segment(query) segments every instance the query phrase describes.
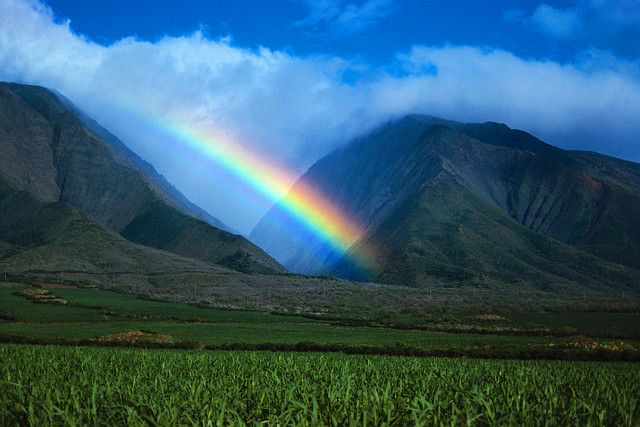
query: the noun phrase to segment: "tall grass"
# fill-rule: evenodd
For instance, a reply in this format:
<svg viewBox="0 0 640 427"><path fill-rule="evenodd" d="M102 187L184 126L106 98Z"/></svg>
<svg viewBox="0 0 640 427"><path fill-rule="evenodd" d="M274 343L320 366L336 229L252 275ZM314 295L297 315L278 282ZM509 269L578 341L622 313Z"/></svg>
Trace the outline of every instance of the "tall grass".
<svg viewBox="0 0 640 427"><path fill-rule="evenodd" d="M272 424L384 425L487 424L537 425L550 424L601 424L631 426L640 424L640 371L637 364L529 361L503 361L459 359L367 356L350 356L338 354L156 350L40 346L0 345L0 424L178 425L253 424L265 422Z"/></svg>

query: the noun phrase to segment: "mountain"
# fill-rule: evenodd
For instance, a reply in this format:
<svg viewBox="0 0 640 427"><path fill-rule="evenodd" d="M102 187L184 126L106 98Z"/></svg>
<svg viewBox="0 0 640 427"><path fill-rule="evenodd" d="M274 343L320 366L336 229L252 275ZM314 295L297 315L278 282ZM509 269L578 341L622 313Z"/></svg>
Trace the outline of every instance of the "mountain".
<svg viewBox="0 0 640 427"><path fill-rule="evenodd" d="M226 231L222 223L191 203L148 164L132 152L118 139L82 113L67 100L42 87L5 83L0 83L0 172L7 188L26 192L35 200L46 204L62 203L78 210L89 219L97 221L130 241L247 273L281 273L287 271L262 250L243 237ZM4 245L14 244L1 235Z"/></svg>
<svg viewBox="0 0 640 427"><path fill-rule="evenodd" d="M0 208L4 214L0 217L0 235L4 249L0 254L0 265L13 274L32 274L58 272L79 273L98 276L121 274L148 275L161 273L192 272L227 273L231 270L193 259L186 258L156 249L132 243L105 226L92 219L77 209L64 202L43 202L24 190L20 190L11 184L4 176L0 175Z"/></svg>
<svg viewBox="0 0 640 427"><path fill-rule="evenodd" d="M87 115L64 96L56 92L56 95L64 105L74 113L82 122L86 126L96 135L108 143L133 166L142 172L142 176L150 185L154 187L179 206L182 211L198 219L200 219L219 229L227 231L234 234L239 234L234 230L198 206L189 201L183 194L167 181L165 177L158 173L152 165L141 158L128 148L123 142L93 119Z"/></svg>
<svg viewBox="0 0 640 427"><path fill-rule="evenodd" d="M243 273L202 261L185 257L128 241L120 235L77 209L64 202L42 202L26 191L17 189L0 173L0 280L15 280L24 282L92 286L137 294L149 298L194 303L219 307L285 311L296 312L317 310L326 307L347 312L351 310L376 311L382 307L393 309L412 307L414 311L420 311L428 297L408 292L406 302L397 302L397 292L379 285L374 287L325 278L280 274Z"/></svg>
<svg viewBox="0 0 640 427"><path fill-rule="evenodd" d="M592 153L563 150L545 143L527 133L497 123L463 124L427 116L413 115L390 123L330 154L313 165L300 180L320 191L352 220L364 225L365 233L344 258L336 259L327 248L304 233L283 233L278 224L287 223L286 216L276 204L251 233L251 239L295 272L327 272L346 278L416 286L427 286L434 283L466 283L529 286L539 289L640 287L640 165ZM373 251L376 261L374 266L358 266L351 261L362 251Z"/></svg>

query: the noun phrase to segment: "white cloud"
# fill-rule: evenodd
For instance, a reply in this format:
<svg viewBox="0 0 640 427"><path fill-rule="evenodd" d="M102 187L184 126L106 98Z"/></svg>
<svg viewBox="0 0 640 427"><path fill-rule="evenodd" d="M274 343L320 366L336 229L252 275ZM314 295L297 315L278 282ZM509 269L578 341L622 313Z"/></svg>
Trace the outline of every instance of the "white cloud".
<svg viewBox="0 0 640 427"><path fill-rule="evenodd" d="M557 9L546 4L542 4L536 9L531 18L532 22L537 29L542 32L555 37L566 38L574 38L579 32L583 24L582 18L579 15L577 9Z"/></svg>
<svg viewBox="0 0 640 427"><path fill-rule="evenodd" d="M640 160L640 124L636 119L640 106L640 81L635 73L612 68L610 58L601 67L593 62L562 65L552 61L525 60L505 51L481 49L470 47L447 47L443 48L415 47L403 59L413 68L419 68L420 64L433 66L439 71L435 74L410 76L400 79L389 76L375 86L377 108L391 107L396 111L427 111L449 118L465 121L501 121L532 132L550 142L572 148L595 149Z"/></svg>
<svg viewBox="0 0 640 427"><path fill-rule="evenodd" d="M539 4L530 17L524 15L518 16L508 11L503 18L510 22L518 21L527 23L535 30L553 39L573 43L584 49L591 48L611 50L629 56L637 56L640 52L640 43L636 42L640 39L640 0L575 0L572 5L562 8L555 7L545 3Z"/></svg>
<svg viewBox="0 0 640 427"><path fill-rule="evenodd" d="M321 156L351 138L374 127L386 119L411 112L426 113L463 121L497 120L532 132L551 143L566 147L591 149L640 161L640 123L636 118L640 107L640 84L636 64L619 60L614 54L594 50L574 64L522 59L506 51L462 46L426 47L418 45L399 57L393 69L405 70L401 76L374 71L352 85L342 82L343 71L360 66L335 57L299 57L265 48L245 49L233 45L227 40L211 40L198 33L182 37L166 37L154 43L128 38L109 46L101 46L71 32L68 23L55 23L51 11L33 0L0 0L0 79L39 84L57 89L112 131L156 167L187 196L230 225L246 233L270 205L229 181L233 178L214 164L198 157L140 120L139 112L164 120L179 114L187 125L205 122L235 137L247 146L300 172Z"/></svg>
<svg viewBox="0 0 640 427"><path fill-rule="evenodd" d="M339 36L352 34L360 32L374 25L386 16L392 12L392 0L368 0L356 1L334 0L297 0L303 2L308 7L310 12L309 16L295 23L299 26L307 26L329 31L331 34Z"/></svg>

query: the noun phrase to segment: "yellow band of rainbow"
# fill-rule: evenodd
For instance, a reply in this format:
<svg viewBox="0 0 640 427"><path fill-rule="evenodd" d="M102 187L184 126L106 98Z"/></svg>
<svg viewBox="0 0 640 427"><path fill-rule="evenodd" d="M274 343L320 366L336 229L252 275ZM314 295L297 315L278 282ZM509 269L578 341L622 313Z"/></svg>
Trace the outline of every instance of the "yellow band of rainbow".
<svg viewBox="0 0 640 427"><path fill-rule="evenodd" d="M190 126L180 124L176 121L156 120L154 126L171 138L185 145L227 171L257 192L283 209L292 217L342 256L363 234L363 228L334 206L321 194L302 180L296 180L296 175L282 166L278 166L263 155L259 155L227 137L214 136L212 132L203 131ZM366 268L371 258L361 250L359 255L352 254L353 261Z"/></svg>

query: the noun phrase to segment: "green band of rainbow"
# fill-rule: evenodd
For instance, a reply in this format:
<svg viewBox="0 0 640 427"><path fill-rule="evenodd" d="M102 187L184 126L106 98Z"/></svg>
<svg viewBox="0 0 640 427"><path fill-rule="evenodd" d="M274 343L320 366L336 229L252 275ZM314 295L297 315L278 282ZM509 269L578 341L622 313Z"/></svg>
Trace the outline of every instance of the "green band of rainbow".
<svg viewBox="0 0 640 427"><path fill-rule="evenodd" d="M261 155L260 156L227 137L214 136L215 132L198 130L193 127L180 124L176 121L163 120L154 120L154 126L171 138L178 141L223 168L274 203L278 202L280 207L329 245L340 254L344 254L363 234L363 228L334 206L316 190L300 180L290 189L291 183L296 182L296 176L285 168L278 166ZM365 268L370 262L370 258L362 249L358 255L352 254L353 260Z"/></svg>

